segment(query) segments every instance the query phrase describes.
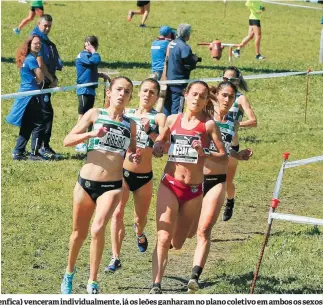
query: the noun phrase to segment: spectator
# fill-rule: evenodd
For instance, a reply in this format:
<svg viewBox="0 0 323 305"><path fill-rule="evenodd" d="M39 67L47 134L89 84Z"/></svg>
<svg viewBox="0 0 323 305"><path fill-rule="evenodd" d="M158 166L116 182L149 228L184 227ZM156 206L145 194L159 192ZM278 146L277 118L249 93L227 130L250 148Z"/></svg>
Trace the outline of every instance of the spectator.
<svg viewBox="0 0 323 305"><path fill-rule="evenodd" d="M177 31L177 38L169 44L169 56L166 60L166 74L167 80L178 80L189 79L191 71L196 68L197 61L201 63L202 59L193 54L190 46L186 43L190 38L191 30L191 26L188 24L179 24ZM184 99L183 91L187 86L187 84L174 84L168 85L165 103L163 110L166 116L169 116L171 114L176 114L183 111L182 106Z"/></svg>
<svg viewBox="0 0 323 305"><path fill-rule="evenodd" d="M137 1L137 7L141 9L139 11L135 11L129 10L128 15L128 21L131 21L133 16L136 14L143 15L141 23L139 27L144 28L146 27L145 22L147 20L150 10L150 1Z"/></svg>
<svg viewBox="0 0 323 305"><path fill-rule="evenodd" d="M249 24L249 29L248 34L242 41L239 47L233 51L234 56L238 58L240 57L240 49L246 45L254 38L255 38L255 44L256 60L262 60L266 59L266 57L261 55L260 52L261 30L260 18L260 14L264 11L265 11L265 7L261 6L261 1L257 0L247 0L246 4L245 5L250 9Z"/></svg>
<svg viewBox="0 0 323 305"><path fill-rule="evenodd" d="M28 141L32 133L32 142L31 144L32 152L29 159L35 161L44 159L39 154L39 150L41 143L43 134L42 113L40 101L40 96L25 96L16 98L9 114L6 119L8 123L21 127L20 128L19 134L13 154L13 160L27 160L27 155L25 150ZM37 82L41 82L44 80L44 76L40 68L36 59L37 55L41 48L41 38L35 35L28 38L22 46L17 50L16 59L17 66L20 70L21 84L18 92L22 92L39 89Z"/></svg>
<svg viewBox="0 0 323 305"><path fill-rule="evenodd" d="M170 42L173 38L175 34L169 26L165 25L160 27L159 33L160 35L157 39L152 42L151 50L152 68L152 72L157 74L157 80L160 80L162 76L166 56L167 48Z"/></svg>
<svg viewBox="0 0 323 305"><path fill-rule="evenodd" d="M99 44L97 36L89 36L85 38L84 45L84 50L78 54L76 60L77 84L84 84L94 82L98 82L98 77L103 77L105 81L110 78L106 74L98 72L98 66L101 61L101 57L97 51ZM95 89L99 86L95 85L76 89L79 102L78 111L78 122L86 112L94 106L95 98L96 94ZM75 152L86 153L87 151L86 144L82 142L75 146Z"/></svg>
<svg viewBox="0 0 323 305"><path fill-rule="evenodd" d="M14 33L18 35L20 34L22 28L25 26L34 19L35 15L39 16L39 17L43 16L44 12L43 1L30 1L30 9L28 17L22 20L18 27L13 29ZM28 3L26 2L21 2L24 3Z"/></svg>
<svg viewBox="0 0 323 305"><path fill-rule="evenodd" d="M31 35L38 35L41 39L42 46L38 57L37 58L38 63L45 77L45 80L43 88L44 89L57 86L58 80L56 76L56 70L62 70L63 65L61 61L55 44L49 40L48 35L51 29L52 23L52 18L49 14L45 14L40 18L38 26L35 27L31 33ZM54 115L53 108L51 102L51 95L52 94L48 93L41 96L41 100L43 116L44 128L45 128L44 133L43 147L39 151L41 155L47 159L58 159L60 156L51 148L49 144L52 132L53 117Z"/></svg>

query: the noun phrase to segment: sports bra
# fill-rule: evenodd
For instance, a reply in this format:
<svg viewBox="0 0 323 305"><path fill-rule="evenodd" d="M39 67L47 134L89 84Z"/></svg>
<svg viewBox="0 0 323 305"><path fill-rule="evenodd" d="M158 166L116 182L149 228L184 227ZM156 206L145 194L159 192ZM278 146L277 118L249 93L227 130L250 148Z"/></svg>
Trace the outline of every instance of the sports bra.
<svg viewBox="0 0 323 305"><path fill-rule="evenodd" d="M195 140L201 140L203 149L208 149L210 144L210 140L206 132L205 122L199 122L195 128L189 130L182 128L181 124L183 116L183 114L180 114L171 128L170 141L171 144L169 148L168 155L168 161L174 162L191 163L197 163L198 159L198 154L196 150L192 146L192 142Z"/></svg>

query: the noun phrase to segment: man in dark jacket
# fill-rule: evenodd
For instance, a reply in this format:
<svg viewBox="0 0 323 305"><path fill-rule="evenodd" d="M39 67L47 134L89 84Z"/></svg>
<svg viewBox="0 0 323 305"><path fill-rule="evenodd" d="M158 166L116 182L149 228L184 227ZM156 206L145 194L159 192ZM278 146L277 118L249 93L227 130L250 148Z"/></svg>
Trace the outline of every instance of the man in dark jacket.
<svg viewBox="0 0 323 305"><path fill-rule="evenodd" d="M201 63L202 59L193 54L190 46L186 43L190 38L191 30L191 26L188 24L179 24L177 31L177 38L169 44L169 54L167 64L166 72L167 80L178 80L189 79L191 71L196 68L197 61ZM187 83L183 84L176 84L168 85L166 98L163 111L167 117L171 114L176 114L182 112L183 108L184 96L184 91L187 86Z"/></svg>
<svg viewBox="0 0 323 305"><path fill-rule="evenodd" d="M40 19L38 24L31 33L31 35L38 35L41 39L42 44L41 49L37 58L38 63L45 76L43 88L44 89L57 86L58 80L56 76L56 70L62 70L63 65L61 61L55 44L49 40L48 35L51 29L52 23L52 18L49 14L44 14ZM39 152L43 158L48 159L56 159L60 156L51 148L49 144L52 132L52 127L54 114L53 109L51 102L51 93L46 93L48 94L41 95L41 99L45 133L44 138L43 146Z"/></svg>

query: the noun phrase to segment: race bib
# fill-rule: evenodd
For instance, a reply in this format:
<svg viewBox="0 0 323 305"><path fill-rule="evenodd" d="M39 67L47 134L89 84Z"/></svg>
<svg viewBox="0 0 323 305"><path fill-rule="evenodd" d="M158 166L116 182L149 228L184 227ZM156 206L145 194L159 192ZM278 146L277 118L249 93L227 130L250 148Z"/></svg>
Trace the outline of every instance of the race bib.
<svg viewBox="0 0 323 305"><path fill-rule="evenodd" d="M97 149L112 152L119 153L123 155L127 150L130 145L130 130L127 128L123 126L112 124L103 124L103 127L107 127L108 131L103 137L99 139L98 143L94 145L94 149Z"/></svg>
<svg viewBox="0 0 323 305"><path fill-rule="evenodd" d="M149 137L145 132L145 131L138 129L136 135L136 146L140 148L145 148L147 145L149 138Z"/></svg>
<svg viewBox="0 0 323 305"><path fill-rule="evenodd" d="M225 148L227 154L229 154L231 148L232 136L231 134L226 133L222 131L221 130L221 134L222 138ZM218 151L213 141L214 140L211 140L209 148L209 150L214 152L218 152Z"/></svg>
<svg viewBox="0 0 323 305"><path fill-rule="evenodd" d="M171 144L169 148L168 155L168 161L175 162L190 163L194 163L196 164L198 160L198 154L196 150L192 148L192 142L195 140L200 140L200 136L175 135L171 135Z"/></svg>

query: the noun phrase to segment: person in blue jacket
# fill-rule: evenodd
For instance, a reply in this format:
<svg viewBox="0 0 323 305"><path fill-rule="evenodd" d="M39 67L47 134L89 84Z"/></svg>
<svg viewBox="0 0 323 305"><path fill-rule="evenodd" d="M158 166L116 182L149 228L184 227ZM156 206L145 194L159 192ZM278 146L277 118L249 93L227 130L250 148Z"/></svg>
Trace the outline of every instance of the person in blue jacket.
<svg viewBox="0 0 323 305"><path fill-rule="evenodd" d="M39 153L43 135L42 112L40 98L39 94L33 96L25 96L16 98L10 112L6 118L7 123L20 127L19 135L13 153L13 160L27 160L26 146L32 133L31 152L29 159L34 161L43 160ZM38 83L44 81L44 76L40 68L36 59L37 55L41 48L41 40L39 36L34 35L29 37L17 51L16 60L17 67L20 68L20 74L21 82L19 92L23 92L40 89Z"/></svg>
<svg viewBox="0 0 323 305"><path fill-rule="evenodd" d="M179 24L177 31L177 38L169 44L169 54L166 65L166 74L167 80L189 80L191 71L196 68L197 62L201 62L203 60L192 53L191 47L186 43L190 39L191 31L191 25L187 24ZM163 111L166 116L179 113L183 111L184 94L184 90L187 86L187 83L183 84L176 84L168 85Z"/></svg>
<svg viewBox="0 0 323 305"><path fill-rule="evenodd" d="M104 73L98 72L98 66L101 61L101 57L97 51L99 44L97 36L87 36L84 41L84 50L79 53L76 59L77 84L84 84L94 82L98 82L98 78L101 77L106 81L110 78ZM99 86L94 85L92 86L78 88L76 91L78 98L79 103L78 110L78 122L82 117L88 110L93 108L95 100L96 93L95 89ZM75 152L86 153L86 143L80 143L75 146Z"/></svg>
<svg viewBox="0 0 323 305"><path fill-rule="evenodd" d="M44 74L45 78L44 84L42 89L45 89L57 86L58 80L56 76L56 70L62 70L63 65L61 60L57 49L55 44L48 38L52 25L53 20L51 15L45 14L41 16L38 24L31 33L31 35L38 35L41 39L42 46L37 58L38 63L40 67ZM59 159L60 155L56 154L56 153L50 146L50 141L52 133L52 129L54 113L51 101L51 95L52 94L49 93L41 95L42 110L43 112L44 132L43 147L40 149L40 153L43 157L51 159Z"/></svg>
<svg viewBox="0 0 323 305"><path fill-rule="evenodd" d="M151 51L152 68L152 72L157 74L157 80L160 80L162 76L166 56L167 48L171 40L175 38L174 35L175 34L169 26L165 25L160 27L159 33L160 35L157 39L152 42Z"/></svg>

